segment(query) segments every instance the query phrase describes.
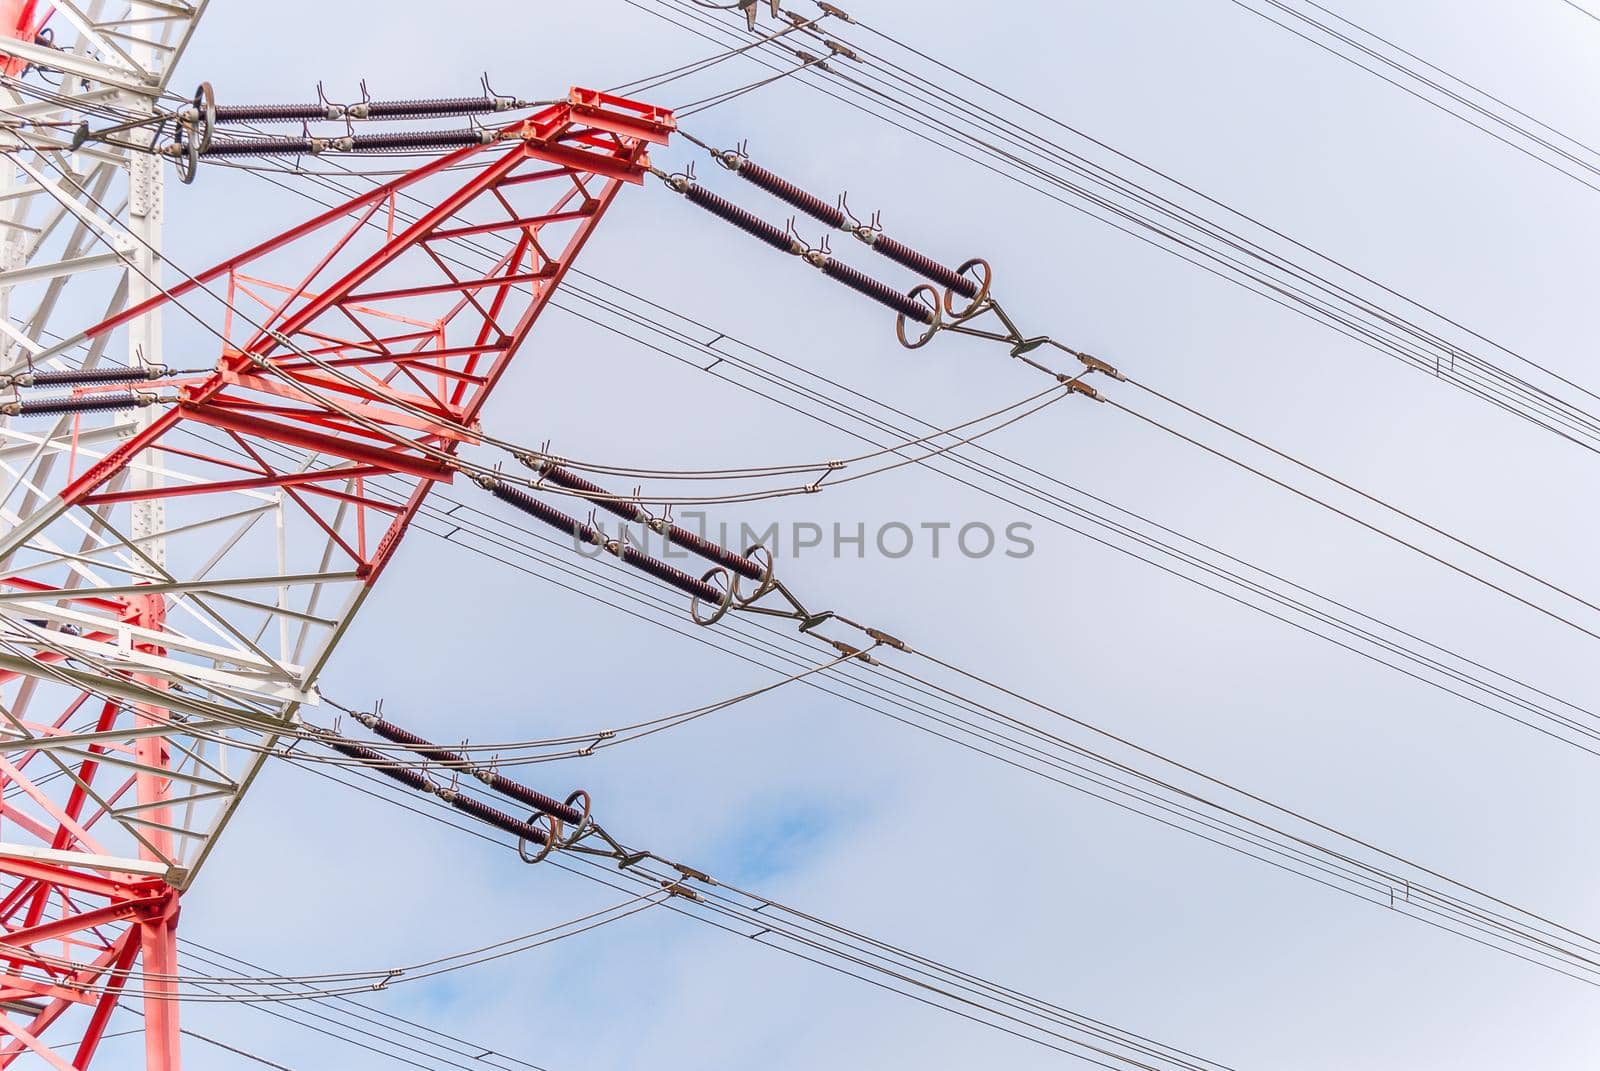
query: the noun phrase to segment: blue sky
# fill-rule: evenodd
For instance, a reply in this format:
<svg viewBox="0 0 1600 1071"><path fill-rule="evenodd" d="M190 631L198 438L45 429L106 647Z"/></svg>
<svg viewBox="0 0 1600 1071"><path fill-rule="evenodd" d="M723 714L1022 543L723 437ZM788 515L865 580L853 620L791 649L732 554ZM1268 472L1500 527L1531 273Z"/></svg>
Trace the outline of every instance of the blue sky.
<svg viewBox="0 0 1600 1071"><path fill-rule="evenodd" d="M1259 866L797 687L589 759L533 769L546 792L584 785L614 833L755 884L776 898L1240 1068L1587 1068L1599 1041L1586 988ZM1031 558L800 559L787 575L797 591L1214 773L1584 930L1598 928L1591 832L1600 790L1585 757L1058 529L1037 523ZM855 0L861 17L1592 385L1597 196L1221 0L959 4ZM1595 460L1432 380L1103 226L785 82L685 124L716 145L749 137L754 158L811 189L882 209L890 232L947 260L986 255L1013 314L1295 454L1581 591L1594 591ZM371 999L550 1068L1055 1065L1052 1055L659 912L468 973ZM325 674L328 694L355 706L383 696L393 719L442 740L521 738L628 721L725 697L771 679L760 670L418 533L410 538ZM616 895L453 834L285 766L264 773L184 909L184 928L200 940L290 974L420 959L589 912ZM1587 641L1103 407L1068 401L995 437L1008 455L1583 702L1597 698ZM337 97L365 76L377 97L463 94L486 69L499 89L532 98L620 82L704 55L710 47L618 1L542 8L509 3L254 6L215 0L176 84L209 78L225 101L300 100L323 78ZM907 355L879 310L653 188L626 191L580 264L587 271L928 419L955 423L1038 390L1038 379L991 350L953 338ZM484 418L501 435L641 467L730 467L852 453L851 441L565 315L548 314ZM1600 27L1560 3L1340 0L1336 9L1561 128L1593 140ZM1018 511L909 468L823 494L730 514L737 521L1012 523ZM167 251L191 270L301 219L310 208L239 173L169 191ZM202 1005L187 1020L294 1068L391 1066L255 1012ZM661 95L671 106L760 76L733 63ZM775 218L782 213L700 159L706 183ZM195 1048L193 1068L249 1067L228 1054ZM669 168L694 158L681 144L656 155Z"/></svg>

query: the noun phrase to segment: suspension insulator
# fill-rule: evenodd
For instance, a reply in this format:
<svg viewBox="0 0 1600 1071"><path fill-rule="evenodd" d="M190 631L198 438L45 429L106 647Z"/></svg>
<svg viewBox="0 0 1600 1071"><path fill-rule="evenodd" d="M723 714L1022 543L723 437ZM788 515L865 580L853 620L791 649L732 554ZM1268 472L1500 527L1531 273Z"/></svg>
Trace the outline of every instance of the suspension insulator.
<svg viewBox="0 0 1600 1071"><path fill-rule="evenodd" d="M932 324L935 313L931 308L886 284L879 281L840 261L830 257L822 259L819 266L823 273L864 295L896 311L907 318L925 324Z"/></svg>
<svg viewBox="0 0 1600 1071"><path fill-rule="evenodd" d="M529 842L545 846L550 840L549 834L528 822L517 819L475 798L456 791L447 790L440 793L440 798L456 809L470 816Z"/></svg>
<svg viewBox="0 0 1600 1071"><path fill-rule="evenodd" d="M0 405L0 412L15 416L39 416L114 411L135 408L151 404L156 399L152 395L130 392L111 392L105 393L59 398L33 399L26 398Z"/></svg>
<svg viewBox="0 0 1600 1071"><path fill-rule="evenodd" d="M423 757L434 761L459 767L468 765L463 756L449 750L437 747L425 739L381 718L372 717L370 721L363 715L360 720L377 735L406 747Z"/></svg>
<svg viewBox="0 0 1600 1071"><path fill-rule="evenodd" d="M630 546L623 545L618 548L618 557L627 564L658 579L699 600L713 606L721 604L725 600L726 592L707 581L696 578L671 565L649 556Z"/></svg>
<svg viewBox="0 0 1600 1071"><path fill-rule="evenodd" d="M583 811L553 799L534 789L505 777L497 772L489 771L483 782L492 790L569 824L578 825L584 821Z"/></svg>
<svg viewBox="0 0 1600 1071"><path fill-rule="evenodd" d="M761 565L746 556L735 553L711 541L696 533L672 524L651 527L673 543L719 565L723 566L751 580L762 580L766 575Z"/></svg>
<svg viewBox="0 0 1600 1071"><path fill-rule="evenodd" d="M493 132L474 129L451 131L420 131L361 135L340 139L331 146L342 151L369 152L392 150L438 149L487 144L497 139Z"/></svg>
<svg viewBox="0 0 1600 1071"><path fill-rule="evenodd" d="M735 170L740 177L835 229L846 228L847 218L841 207L829 203L749 160L743 160Z"/></svg>
<svg viewBox="0 0 1600 1071"><path fill-rule="evenodd" d="M507 110L515 106L517 102L509 98L497 97L474 97L400 100L396 101L371 101L349 107L344 114L351 118L390 119L435 118L449 116L492 113Z"/></svg>
<svg viewBox="0 0 1600 1071"><path fill-rule="evenodd" d="M764 575L762 567L750 558L732 552L694 532L673 524L656 521L639 504L614 497L602 487L559 466L546 464L538 469L546 480L578 493L598 506L624 519L646 525L669 541L710 561L728 568L751 580L761 579Z"/></svg>
<svg viewBox="0 0 1600 1071"><path fill-rule="evenodd" d="M215 109L215 121L221 123L258 122L302 122L340 119L344 110L338 105L319 103L302 104L218 105Z"/></svg>
<svg viewBox="0 0 1600 1071"><path fill-rule="evenodd" d="M327 144L326 140L302 136L296 137L215 140L198 154L204 157L227 157L312 154L325 150ZM187 144L178 147L187 152Z"/></svg>
<svg viewBox="0 0 1600 1071"><path fill-rule="evenodd" d="M584 543L595 546L603 546L607 540L592 527L548 505L522 489L499 481L495 481L486 487L495 497L550 526L567 533Z"/></svg>
<svg viewBox="0 0 1600 1071"><path fill-rule="evenodd" d="M331 749L361 762L375 771L419 792L438 794L440 798L459 811L520 838L546 846L552 838L529 822L520 820L474 798L453 790L440 790L420 770L398 764L375 750L330 737L323 737L322 742ZM576 812L578 821L582 814Z"/></svg>
<svg viewBox="0 0 1600 1071"><path fill-rule="evenodd" d="M775 248L786 253L795 251L795 243L783 229L760 218L743 208L696 184L690 183L683 191L686 199Z"/></svg>
<svg viewBox="0 0 1600 1071"><path fill-rule="evenodd" d="M970 299L978 295L980 285L978 282L939 263L927 256L885 235L878 235L870 244L875 251L929 280Z"/></svg>
<svg viewBox="0 0 1600 1071"><path fill-rule="evenodd" d="M381 718L374 717L369 721L363 716L362 721L377 735L408 748L423 757L456 769L464 769L479 777L478 770L461 754L435 745L425 739ZM583 814L579 810L492 771L485 771L482 778L487 786L501 794L574 825L582 822Z"/></svg>
<svg viewBox="0 0 1600 1071"><path fill-rule="evenodd" d="M691 596L714 605L723 603L726 593L708 582L694 577L666 563L651 557L630 546L608 539L594 528L546 504L522 490L499 481L494 481L484 486L497 498L559 530L569 533L582 542L612 551L621 561L666 583Z"/></svg>
<svg viewBox="0 0 1600 1071"><path fill-rule="evenodd" d="M103 368L83 370L50 371L36 372L18 377L15 381L19 386L48 387L101 385L157 379L167 375L170 370L164 367L130 367L126 368Z"/></svg>
<svg viewBox="0 0 1600 1071"><path fill-rule="evenodd" d="M419 771L413 768L397 764L390 758L372 749L331 738L325 738L321 741L332 749L351 758L359 760L373 770L420 792L431 793L434 789L432 783Z"/></svg>
<svg viewBox="0 0 1600 1071"><path fill-rule="evenodd" d="M601 508L625 520L643 523L648 522L649 516L640 504L613 496L602 487L557 465L545 463L538 470L543 478L566 489L575 491Z"/></svg>

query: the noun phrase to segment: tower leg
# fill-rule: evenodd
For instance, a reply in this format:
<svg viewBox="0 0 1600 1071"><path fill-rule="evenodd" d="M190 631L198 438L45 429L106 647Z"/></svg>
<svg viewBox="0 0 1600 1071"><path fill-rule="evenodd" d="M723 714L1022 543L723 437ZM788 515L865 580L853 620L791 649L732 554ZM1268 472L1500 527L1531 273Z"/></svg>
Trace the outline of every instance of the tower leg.
<svg viewBox="0 0 1600 1071"><path fill-rule="evenodd" d="M181 1071L179 1019L176 982L157 978L147 978L143 985L147 993L144 999L144 1027L147 1071ZM146 975L176 977L178 970L176 931L180 895L174 889L160 917L151 919L140 927L142 959Z"/></svg>

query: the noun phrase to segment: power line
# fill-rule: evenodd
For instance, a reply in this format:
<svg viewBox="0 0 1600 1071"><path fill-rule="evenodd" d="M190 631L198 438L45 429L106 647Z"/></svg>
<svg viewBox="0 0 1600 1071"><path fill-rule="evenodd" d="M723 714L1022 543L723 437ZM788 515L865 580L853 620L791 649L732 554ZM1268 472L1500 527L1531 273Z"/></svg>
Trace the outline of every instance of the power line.
<svg viewBox="0 0 1600 1071"><path fill-rule="evenodd" d="M860 77L842 74L840 61L812 69L802 81L830 97L1110 225L1420 369L1591 450L1600 452L1600 420L1568 401L1511 374L1479 355L1234 231L1055 142L1037 130L1022 130L1000 115L884 59L888 81L873 74L868 64L881 61L870 49L846 42L861 58ZM1189 194L1346 273L1590 397L1595 394L1362 273L1002 93L1001 97ZM705 28L678 23L671 15L651 13L711 41L732 31L704 12L682 14ZM954 69L905 44L901 46L949 71ZM925 112L931 108L952 118L935 124ZM895 39L863 24L863 28L893 43ZM967 128L951 124L966 115ZM772 65L751 52L750 60ZM639 0L626 1L646 11ZM978 86L985 84L956 72Z"/></svg>
<svg viewBox="0 0 1600 1071"><path fill-rule="evenodd" d="M1118 381L1129 382L1204 421L1427 529L1431 532L1511 570L1598 613L1600 607L1500 558L1318 469L1140 383L1095 356L1076 351L1047 336L1026 336L1003 310L984 282L981 292L977 284L896 243L903 253L897 258L912 265L921 265L917 270L952 287L965 281L965 296L972 300L966 311L946 322L935 318L923 340L930 340L941 330L1000 343L1010 348L1010 355L1097 400L1108 403L1159 430L1233 464L1271 484L1300 497L1597 640L1600 634L1483 576L1255 466L1127 406L1107 394L1066 376L1026 355L1048 345L1076 358L1091 372L1103 372ZM848 228L844 211L751 162L741 152L723 152L696 141L721 163L830 226ZM863 234L881 252L889 243L887 237L868 231Z"/></svg>
<svg viewBox="0 0 1600 1071"><path fill-rule="evenodd" d="M1409 914L1413 908L1428 914L1440 912L1469 931L1450 930L1477 941L1472 931L1490 928L1503 940L1515 930L1511 949L1490 943L1524 959L1530 948L1536 957L1555 951L1546 944L1547 921L1530 914L1507 930L1460 897L1429 886L1432 872L1420 867L1411 878L1357 860L1309 840L1306 834L1286 834L1226 805L1212 812L1226 819L1222 826L1204 814L1217 803L1092 751L964 697L953 699L943 690L913 677L923 696L900 691L862 678L863 668L849 662L837 687L808 680L808 685L1017 768L1125 808L1131 799L1134 812L1338 889ZM793 658L779 642L787 642L784 635L762 625L742 626L736 641L757 654L734 652L737 657L768 666L767 657ZM1557 955L1580 970L1593 957L1592 940L1562 926L1560 940L1579 939ZM627 596L650 612L672 614L670 605L647 591ZM508 554L537 554L516 543L489 540L502 550L497 560L514 565ZM693 639L725 648L735 637L704 639L698 631L686 634ZM633 587L622 579L595 582L618 593ZM955 702L954 713L937 709L929 700ZM1470 896L1484 896L1470 886L1454 886ZM1308 822L1293 811L1277 809L1285 817ZM1559 962L1552 969L1579 978ZM1417 866L1385 852L1388 861ZM1500 914L1491 897L1488 916ZM463 528L461 516L453 515L451 525ZM1315 826L1344 838L1348 835L1324 826ZM1392 897L1403 894L1406 899L1397 904ZM1351 842L1361 848L1371 847L1360 841ZM1549 959L1533 959L1551 967ZM541 569L532 574L547 577Z"/></svg>
<svg viewBox="0 0 1600 1071"><path fill-rule="evenodd" d="M692 894L664 905L670 909L868 983L1010 1035L1105 1068L1129 1067L1155 1071L1166 1068L1185 1071L1226 1071L1223 1065L1079 1014L980 977L794 909L769 898L725 884L691 868L668 864L677 869L653 868L647 860L619 870L600 870L598 861L581 859L571 864L559 863L559 856L552 860L562 869L615 888L695 885ZM348 771L345 776L322 775L379 799L392 800L388 789L365 789L348 778L371 778L360 771ZM725 921L707 918L707 911ZM416 814L424 810L406 806Z"/></svg>
<svg viewBox="0 0 1600 1071"><path fill-rule="evenodd" d="M927 461L921 466L1116 551L1131 556L1229 599L1558 739L1589 750L1588 739L1600 740L1595 730L1542 702L1547 700L1592 719L1590 712L1392 625L1244 561L990 449L975 448L991 462L972 461L954 449L942 457L972 478ZM682 362L681 355L607 322L602 316L620 316L624 321L705 354L712 364L696 368L860 440L879 445L879 440L717 370L721 365L740 368L760 380L873 430L912 437L915 433L855 406L834 401L784 375L762 371L723 348L714 348L643 314L630 312L614 301L569 280L563 292L600 310L600 316L558 299L552 305ZM738 345L889 413L930 429L935 426L748 344ZM628 290L575 270L574 275L723 340L730 335L664 308ZM990 480L1073 518L1033 507L987 485ZM1022 476L1009 475L993 467L998 463L1016 466ZM1105 530L1110 539L1078 526L1077 519ZM285 187L320 204L325 202L295 187ZM1052 492L1030 481L1043 480L1061 490ZM1106 508L1129 519L1123 522L1103 514ZM1070 502L1062 493L1084 497L1086 504ZM1533 698L1507 690L1506 684L1533 694ZM1413 664L1409 669L1388 659L1395 656ZM1336 629L1344 638L1330 637L1322 628ZM1505 684L1476 676L1486 671ZM1258 573L1264 579L1256 581L1240 569ZM461 242L462 248L475 249L476 243ZM1192 551L1168 539L1190 544ZM1463 685L1479 695L1459 691ZM317 184L338 186L320 178Z"/></svg>
<svg viewBox="0 0 1600 1071"><path fill-rule="evenodd" d="M1391 56L1281 0L1257 0L1270 10L1260 9L1243 0L1228 0L1236 6L1365 71L1414 98L1469 125L1509 147L1599 193L1600 151L1546 124L1504 100L1405 49L1388 38L1356 24L1312 0L1303 0L1306 5L1362 36L1387 48ZM1568 148L1515 121L1513 116L1525 120L1573 147ZM1273 10L1311 30L1310 34L1272 15ZM1433 78L1434 74L1468 91L1461 92ZM1396 56L1416 62L1421 68L1410 68ZM1511 114L1505 115L1487 107L1484 100ZM1362 62L1362 56L1375 62L1381 70ZM1391 78L1382 69L1394 72ZM1455 111L1452 104L1466 110Z"/></svg>
<svg viewBox="0 0 1600 1071"><path fill-rule="evenodd" d="M1593 20L1600 22L1600 16L1577 3L1575 0L1562 0L1563 3Z"/></svg>

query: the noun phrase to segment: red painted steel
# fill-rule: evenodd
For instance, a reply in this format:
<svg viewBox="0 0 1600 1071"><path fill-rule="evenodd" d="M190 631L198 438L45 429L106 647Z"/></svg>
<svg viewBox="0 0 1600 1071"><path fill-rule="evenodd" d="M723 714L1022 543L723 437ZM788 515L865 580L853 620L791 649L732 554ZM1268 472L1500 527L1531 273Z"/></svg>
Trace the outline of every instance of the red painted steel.
<svg viewBox="0 0 1600 1071"><path fill-rule="evenodd" d="M663 143L674 128L670 111L576 88L568 99L505 128L499 143L463 148L284 232L87 330L90 342L175 299L205 300L200 287L225 288L229 311L216 370L163 385L180 400L65 485L61 503L108 508L149 500L192 502L258 488L281 493L300 519L328 534L327 573L353 574L369 585L381 574L433 484L452 479L452 459L571 264L625 182L641 183L649 143ZM0 1069L28 1055L60 1070L88 1067L124 989L145 995L146 1068L175 1071L180 1065L176 987L178 906L190 875L162 869L176 816L167 728L179 721L156 703L119 704L84 690L51 721L34 715L26 730L44 737L116 727L151 730L116 743L90 744L70 761L71 792L36 775L58 769L39 749L0 751L0 869L10 888L0 900L0 1007ZM32 577L0 577L0 590L33 594L161 633L171 595L75 593L72 577L55 586ZM132 800L151 833L139 853L156 874L106 872L94 830L119 802ZM124 478L143 451L183 461L187 482L151 487ZM89 1013L79 1041L56 1052L39 1038L45 1029L75 1009ZM498 243L464 267L452 239ZM261 276L280 258L299 281L273 284ZM112 630L85 630L75 639L112 645ZM194 428L225 440L216 450L182 431ZM34 656L42 666L60 661L60 654L41 650ZM165 646L144 640L138 650L165 656ZM126 680L158 688L162 682L129 674ZM389 501L370 492L383 479Z"/></svg>
<svg viewBox="0 0 1600 1071"><path fill-rule="evenodd" d="M33 42L53 13L53 5L45 0L0 0L0 26L5 36L22 41ZM27 61L17 57L5 55L0 44L0 72L11 77L19 77L27 66Z"/></svg>

